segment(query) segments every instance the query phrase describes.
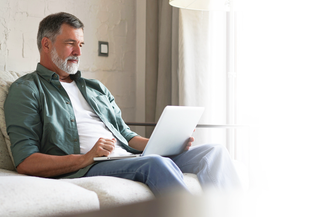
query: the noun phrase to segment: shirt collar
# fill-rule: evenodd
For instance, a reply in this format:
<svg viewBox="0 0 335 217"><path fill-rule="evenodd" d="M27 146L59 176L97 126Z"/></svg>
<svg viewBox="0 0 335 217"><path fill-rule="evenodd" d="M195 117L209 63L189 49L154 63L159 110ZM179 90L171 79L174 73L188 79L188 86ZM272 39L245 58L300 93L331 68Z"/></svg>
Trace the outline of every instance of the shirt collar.
<svg viewBox="0 0 335 217"><path fill-rule="evenodd" d="M55 80L59 80L59 78L58 74L46 68L42 65L39 62L36 69L36 70L39 75L45 79L50 82L50 81ZM70 75L71 79L76 81L77 80L81 78L81 71L77 71L76 74L72 74Z"/></svg>

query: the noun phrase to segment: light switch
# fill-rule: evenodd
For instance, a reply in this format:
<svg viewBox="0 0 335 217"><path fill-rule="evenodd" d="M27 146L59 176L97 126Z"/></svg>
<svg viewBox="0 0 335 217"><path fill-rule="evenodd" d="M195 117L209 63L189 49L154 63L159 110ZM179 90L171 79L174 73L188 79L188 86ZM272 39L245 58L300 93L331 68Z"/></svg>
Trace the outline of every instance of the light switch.
<svg viewBox="0 0 335 217"><path fill-rule="evenodd" d="M108 45L108 42L99 41L99 56L106 56L107 58L109 49Z"/></svg>

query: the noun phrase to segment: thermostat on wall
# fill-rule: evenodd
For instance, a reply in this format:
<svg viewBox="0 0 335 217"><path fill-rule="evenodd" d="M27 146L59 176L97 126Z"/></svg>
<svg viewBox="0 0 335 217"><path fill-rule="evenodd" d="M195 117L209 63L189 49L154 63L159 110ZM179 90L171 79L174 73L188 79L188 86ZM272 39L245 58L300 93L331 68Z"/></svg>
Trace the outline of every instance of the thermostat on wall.
<svg viewBox="0 0 335 217"><path fill-rule="evenodd" d="M108 56L109 47L108 46L108 42L99 41L99 56Z"/></svg>

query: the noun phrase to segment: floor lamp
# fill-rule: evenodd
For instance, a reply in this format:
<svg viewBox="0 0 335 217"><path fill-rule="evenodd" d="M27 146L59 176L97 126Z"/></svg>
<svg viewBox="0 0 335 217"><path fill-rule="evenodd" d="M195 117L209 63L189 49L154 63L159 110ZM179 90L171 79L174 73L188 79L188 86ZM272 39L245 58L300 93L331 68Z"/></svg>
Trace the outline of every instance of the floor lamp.
<svg viewBox="0 0 335 217"><path fill-rule="evenodd" d="M170 5L178 8L194 10L209 11L230 11L230 13L227 13L227 19L226 28L227 32L226 69L227 73L226 74L226 111L227 111L226 115L227 125L236 125L236 75L235 70L236 66L235 59L235 28L234 30L235 14L231 12L233 11L233 0L169 0ZM235 152L235 137L236 133L234 128L227 128L227 148L232 156L236 159Z"/></svg>

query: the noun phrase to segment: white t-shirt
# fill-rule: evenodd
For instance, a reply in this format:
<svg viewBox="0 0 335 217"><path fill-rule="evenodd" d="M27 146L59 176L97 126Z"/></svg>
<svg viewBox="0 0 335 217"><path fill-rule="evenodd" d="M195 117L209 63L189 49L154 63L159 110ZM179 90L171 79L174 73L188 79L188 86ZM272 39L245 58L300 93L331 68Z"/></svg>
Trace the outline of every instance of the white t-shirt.
<svg viewBox="0 0 335 217"><path fill-rule="evenodd" d="M81 154L84 154L91 150L100 137L104 138L108 138L110 139L115 138L113 134L105 125L98 116L93 110L87 102L76 85L75 81L70 82L72 83L60 82L70 98L73 108L76 119L77 126L79 137L80 146L80 150ZM120 145L120 143L117 139L116 145L114 150L110 156L116 156L127 155L132 154L123 149Z"/></svg>

